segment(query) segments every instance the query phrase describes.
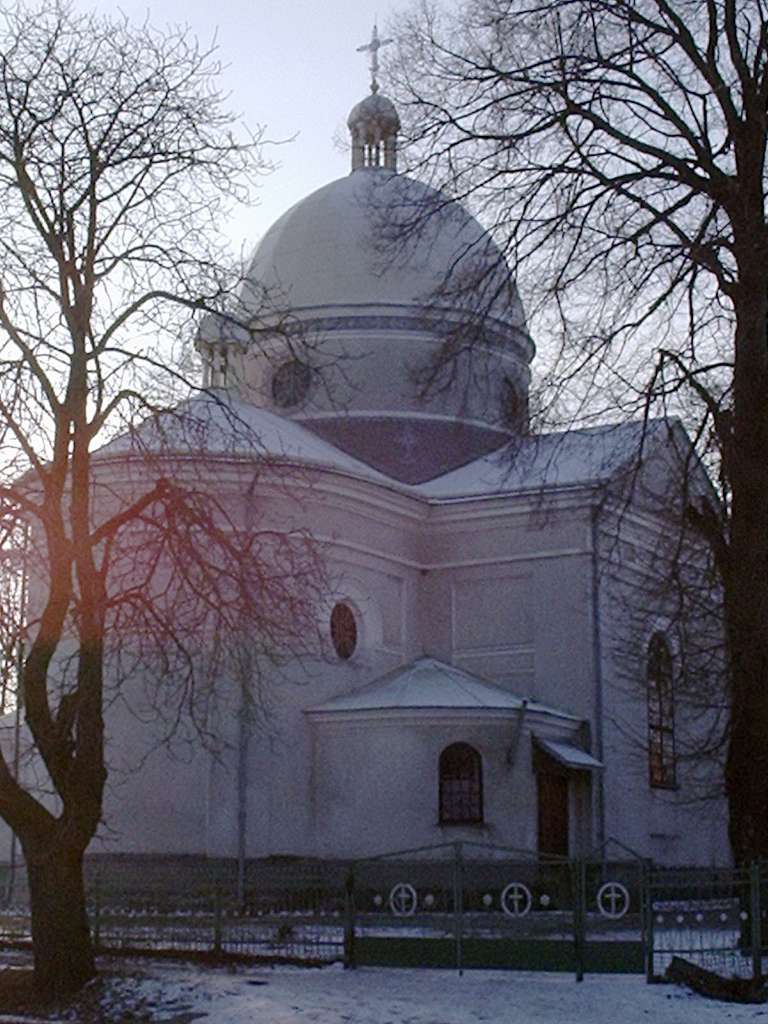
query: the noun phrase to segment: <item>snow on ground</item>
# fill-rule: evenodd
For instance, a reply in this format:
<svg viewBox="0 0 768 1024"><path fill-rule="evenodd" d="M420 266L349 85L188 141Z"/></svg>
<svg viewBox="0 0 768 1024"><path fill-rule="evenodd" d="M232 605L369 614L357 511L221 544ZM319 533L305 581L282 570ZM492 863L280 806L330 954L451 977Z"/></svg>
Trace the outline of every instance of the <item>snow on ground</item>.
<svg viewBox="0 0 768 1024"><path fill-rule="evenodd" d="M469 971L460 976L454 971L428 969L362 968L346 972L339 965L318 969L264 966L215 968L174 963L152 962L143 965L131 964L126 977L118 977L110 984L111 1000L137 1015L118 1018L152 1020L153 1024L197 1021L215 1024L482 1024L657 1024L721 1024L725 1022L759 1021L768 1024L768 1005L737 1005L707 1000L674 985L647 985L640 976L611 975L589 976L580 984L569 975L526 972Z"/></svg>

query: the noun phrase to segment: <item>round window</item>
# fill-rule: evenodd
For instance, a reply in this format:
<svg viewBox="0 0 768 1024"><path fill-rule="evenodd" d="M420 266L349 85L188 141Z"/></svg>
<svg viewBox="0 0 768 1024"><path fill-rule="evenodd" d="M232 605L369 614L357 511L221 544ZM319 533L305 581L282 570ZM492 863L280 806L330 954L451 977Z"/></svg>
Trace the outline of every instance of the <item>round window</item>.
<svg viewBox="0 0 768 1024"><path fill-rule="evenodd" d="M349 606L344 603L337 603L332 610L330 618L330 632L335 651L340 658L345 660L350 658L356 649L357 641L357 626L354 614Z"/></svg>
<svg viewBox="0 0 768 1024"><path fill-rule="evenodd" d="M295 359L282 363L274 373L271 387L273 400L277 406L283 408L299 404L307 395L311 380L311 371L309 365L299 360Z"/></svg>

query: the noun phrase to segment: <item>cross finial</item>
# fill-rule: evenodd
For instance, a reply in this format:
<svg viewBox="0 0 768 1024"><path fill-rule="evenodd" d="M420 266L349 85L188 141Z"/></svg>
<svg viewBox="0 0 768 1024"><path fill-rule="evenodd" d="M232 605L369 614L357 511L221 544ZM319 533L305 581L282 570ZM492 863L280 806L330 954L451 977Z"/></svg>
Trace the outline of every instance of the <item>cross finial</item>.
<svg viewBox="0 0 768 1024"><path fill-rule="evenodd" d="M370 42L361 46L357 47L357 52L370 52L371 56L370 64L371 78L371 92L376 93L379 87L377 79L377 74L379 69L378 56L378 52L380 48L393 42L392 38L382 39L379 38L377 25L374 23Z"/></svg>

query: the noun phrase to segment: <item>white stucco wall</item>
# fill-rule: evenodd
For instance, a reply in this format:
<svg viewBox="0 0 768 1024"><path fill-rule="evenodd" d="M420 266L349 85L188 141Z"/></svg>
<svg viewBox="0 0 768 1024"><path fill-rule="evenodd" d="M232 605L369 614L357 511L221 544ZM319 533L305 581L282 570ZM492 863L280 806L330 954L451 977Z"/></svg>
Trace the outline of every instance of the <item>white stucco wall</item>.
<svg viewBox="0 0 768 1024"><path fill-rule="evenodd" d="M605 520L595 561L592 521L594 497L589 488L447 501L427 500L417 492L317 467L274 481L263 470L254 487L253 466L221 460L211 465L188 463L181 470L225 497L233 521L310 530L322 544L333 586L319 624L327 634L329 608L339 599L350 603L358 622L358 647L349 662L338 659L329 641L324 651L282 669L269 690L270 713L248 738L245 756L239 756L238 702L228 681L222 680L217 757L192 742L170 753L156 745L160 729L133 716L118 700L108 711L108 756L112 767L103 830L93 850L237 856L243 826L246 855L294 854L349 856L470 837L535 850L537 839L536 783L531 760L531 724L527 725L512 768L507 761L514 718L479 720L437 713L357 720L313 719L304 710L367 685L419 656L430 655L487 679L514 693L557 708L584 723L577 742L588 736L606 771L593 773L577 823L577 777L572 778L572 851L586 852L611 835L643 855L670 863L727 861L723 805L695 806L685 785L672 794L648 787L646 754L627 735L643 735L646 711L642 694L626 689L616 662L618 648L607 638L623 629L618 593L630 594L638 579L604 573L602 563L615 549L616 522ZM440 826L437 819L437 763L441 749L456 740L471 743L483 756L485 825L461 828ZM123 474L118 460L109 465L109 486L137 487L142 479L138 468ZM642 530L634 541L642 549Z"/></svg>

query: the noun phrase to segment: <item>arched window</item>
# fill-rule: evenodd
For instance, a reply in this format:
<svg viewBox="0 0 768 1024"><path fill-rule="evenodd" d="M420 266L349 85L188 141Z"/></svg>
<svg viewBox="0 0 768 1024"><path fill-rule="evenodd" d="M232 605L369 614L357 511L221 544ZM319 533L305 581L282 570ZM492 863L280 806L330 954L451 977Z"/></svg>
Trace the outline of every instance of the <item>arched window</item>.
<svg viewBox="0 0 768 1024"><path fill-rule="evenodd" d="M481 823L483 819L482 776L482 765L481 756L475 748L465 743L454 743L442 750L439 761L439 823L444 824Z"/></svg>
<svg viewBox="0 0 768 1024"><path fill-rule="evenodd" d="M671 788L676 784L675 732L674 718L673 663L668 643L662 633L655 633L649 643L646 666L649 752L649 780L651 786Z"/></svg>

